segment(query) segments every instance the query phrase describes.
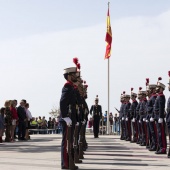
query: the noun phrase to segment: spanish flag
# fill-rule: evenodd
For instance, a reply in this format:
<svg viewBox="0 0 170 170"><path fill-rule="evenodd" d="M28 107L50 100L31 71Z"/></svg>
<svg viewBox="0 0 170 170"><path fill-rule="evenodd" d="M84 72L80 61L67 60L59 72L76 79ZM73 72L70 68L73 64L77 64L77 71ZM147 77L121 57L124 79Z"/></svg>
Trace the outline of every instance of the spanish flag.
<svg viewBox="0 0 170 170"><path fill-rule="evenodd" d="M106 48L105 59L109 59L111 55L111 51L112 37L112 33L110 20L109 7L108 5L107 21L107 29L105 41L107 42Z"/></svg>

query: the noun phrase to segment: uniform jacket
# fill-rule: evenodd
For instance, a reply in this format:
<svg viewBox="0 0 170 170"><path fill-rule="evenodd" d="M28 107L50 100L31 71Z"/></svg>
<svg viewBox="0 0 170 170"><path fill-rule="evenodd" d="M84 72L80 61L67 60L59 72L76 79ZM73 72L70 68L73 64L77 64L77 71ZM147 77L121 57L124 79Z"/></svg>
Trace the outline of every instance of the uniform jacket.
<svg viewBox="0 0 170 170"><path fill-rule="evenodd" d="M102 109L101 105L92 105L90 110L90 114L94 116L93 117L103 118L102 117ZM93 111L93 115L92 113Z"/></svg>
<svg viewBox="0 0 170 170"><path fill-rule="evenodd" d="M140 105L139 112L140 116L146 116L147 110L147 99L143 99Z"/></svg>
<svg viewBox="0 0 170 170"><path fill-rule="evenodd" d="M66 83L62 89L62 92L60 100L60 104L61 118L64 118L69 116L68 112L69 110L69 105L71 105L71 117L70 117L72 121L72 124L76 124L77 123L76 110L76 93L74 88L73 83L72 83L68 81L67 83L66 81ZM59 120L62 121L63 121L63 119Z"/></svg>
<svg viewBox="0 0 170 170"><path fill-rule="evenodd" d="M152 94L152 96L148 99L147 106L147 113L151 116L149 117L154 117L154 111L153 106L154 108L155 101L157 97L157 95L156 94Z"/></svg>
<svg viewBox="0 0 170 170"><path fill-rule="evenodd" d="M131 103L129 102L125 104L124 109L124 116L128 118L130 118L130 109Z"/></svg>
<svg viewBox="0 0 170 170"><path fill-rule="evenodd" d="M166 103L165 97L163 93L159 93L155 101L154 108L154 114L157 114L154 116L159 116L159 118L164 118L165 108L165 101Z"/></svg>
<svg viewBox="0 0 170 170"><path fill-rule="evenodd" d="M136 108L138 104L139 103L135 100L134 99L130 107L130 115L131 119L136 118Z"/></svg>
<svg viewBox="0 0 170 170"><path fill-rule="evenodd" d="M169 123L170 123L170 96L167 103L167 109L166 122Z"/></svg>
<svg viewBox="0 0 170 170"><path fill-rule="evenodd" d="M139 120L140 115L139 114L140 104L141 106L142 100L140 100L136 108L136 119Z"/></svg>
<svg viewBox="0 0 170 170"><path fill-rule="evenodd" d="M124 102L122 102L119 113L119 118L120 120L123 116L124 118L124 106L125 106Z"/></svg>

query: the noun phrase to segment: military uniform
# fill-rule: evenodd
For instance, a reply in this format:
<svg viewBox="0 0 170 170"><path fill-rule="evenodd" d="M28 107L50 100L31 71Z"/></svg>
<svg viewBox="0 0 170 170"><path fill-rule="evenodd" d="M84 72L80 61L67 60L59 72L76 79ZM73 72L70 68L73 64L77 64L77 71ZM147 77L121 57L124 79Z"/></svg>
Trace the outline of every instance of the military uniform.
<svg viewBox="0 0 170 170"><path fill-rule="evenodd" d="M102 109L101 105L97 105L99 104L95 105L92 105L90 110L90 114L93 115L93 128L94 138L98 138L99 130L100 119L102 118Z"/></svg>
<svg viewBox="0 0 170 170"><path fill-rule="evenodd" d="M130 113L132 122L133 130L133 137L132 142L137 142L138 136L138 131L136 119L136 108L138 104L138 103L135 98L132 102L131 106L130 107Z"/></svg>
<svg viewBox="0 0 170 170"><path fill-rule="evenodd" d="M157 128L158 142L158 147L156 153L157 154L165 154L166 152L167 145L166 141L165 128L165 120L164 122L165 114L164 116L165 110L165 101L166 103L165 97L163 93L164 92L158 92L158 95L155 101L154 110L154 116L156 123ZM166 88L165 87L162 83L158 82L158 87L162 87Z"/></svg>
<svg viewBox="0 0 170 170"><path fill-rule="evenodd" d="M124 109L125 120L126 130L126 139L127 141L131 141L131 122L130 113L130 109L131 103L126 101ZM130 100L130 96L129 95L125 95L125 98L129 98Z"/></svg>
<svg viewBox="0 0 170 170"><path fill-rule="evenodd" d="M69 159L74 159L69 157L68 156L67 144L68 126L72 125L71 128L71 134L68 135L71 135L71 140L70 147L73 148L73 137L75 125L77 123L76 108L76 96L74 87L73 82L72 82L68 80L65 84L63 88L62 87L62 92L60 100L61 119L60 122L62 126L62 134L61 153L61 168L64 169L69 169ZM72 67L72 68L65 69L64 75L68 75L71 73L76 73L76 67ZM71 115L70 118L68 114L69 112L69 106L71 109ZM79 167L75 166L74 167L73 169L77 169Z"/></svg>
<svg viewBox="0 0 170 170"><path fill-rule="evenodd" d="M169 148L168 155L167 155L169 159L170 157L170 96L167 103L167 108L166 121L168 131L169 137ZM168 88L170 92L170 70L168 73L169 77L169 81L168 86L169 84Z"/></svg>

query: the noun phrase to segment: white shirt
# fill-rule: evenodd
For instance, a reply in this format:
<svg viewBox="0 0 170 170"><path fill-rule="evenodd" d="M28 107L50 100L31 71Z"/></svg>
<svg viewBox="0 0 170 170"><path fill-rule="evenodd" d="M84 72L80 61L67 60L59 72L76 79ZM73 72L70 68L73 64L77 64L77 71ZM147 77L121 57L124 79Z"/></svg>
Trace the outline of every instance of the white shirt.
<svg viewBox="0 0 170 170"><path fill-rule="evenodd" d="M26 115L28 119L29 122L30 120L31 118L32 120L32 116L31 112L27 109L26 110Z"/></svg>

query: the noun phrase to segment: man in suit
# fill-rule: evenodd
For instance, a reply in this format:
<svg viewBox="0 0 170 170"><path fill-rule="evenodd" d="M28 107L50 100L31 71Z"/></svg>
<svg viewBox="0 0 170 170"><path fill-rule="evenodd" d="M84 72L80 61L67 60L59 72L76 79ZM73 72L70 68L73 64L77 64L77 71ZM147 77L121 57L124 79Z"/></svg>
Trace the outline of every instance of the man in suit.
<svg viewBox="0 0 170 170"><path fill-rule="evenodd" d="M17 109L18 116L19 118L19 123L18 128L19 126L18 135L18 140L25 140L26 128L26 117L27 119L26 115L25 106L25 101L21 100L20 105Z"/></svg>
<svg viewBox="0 0 170 170"><path fill-rule="evenodd" d="M95 100L95 104L91 106L90 113L93 117L93 128L94 138L98 138L99 132L99 128L100 120L102 117L102 109L101 105L98 105L99 99L98 100L98 95L97 95Z"/></svg>

